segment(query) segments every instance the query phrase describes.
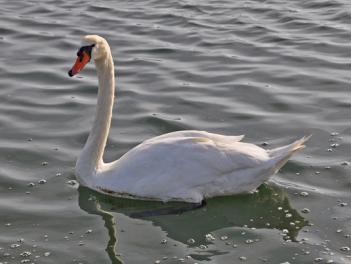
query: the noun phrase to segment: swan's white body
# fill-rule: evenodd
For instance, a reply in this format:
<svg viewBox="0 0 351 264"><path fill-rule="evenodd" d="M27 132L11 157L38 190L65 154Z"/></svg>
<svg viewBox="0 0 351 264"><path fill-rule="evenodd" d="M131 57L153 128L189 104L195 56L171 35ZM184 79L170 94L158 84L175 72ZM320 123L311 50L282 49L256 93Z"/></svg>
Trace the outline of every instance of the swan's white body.
<svg viewBox="0 0 351 264"><path fill-rule="evenodd" d="M76 164L76 174L80 184L107 194L142 199L149 199L165 201L176 200L197 203L209 197L252 191L280 169L294 152L304 147L304 143L308 138L303 138L289 145L276 149L267 151L253 144L239 142L244 136L227 136L209 133L204 131L180 131L162 135L145 141L128 152L119 159L111 163L103 163L103 154L109 132L114 98L114 67L110 49L105 39L95 35L85 36L85 40L95 44L92 54L98 74L99 84L97 111L94 123L86 144Z"/></svg>

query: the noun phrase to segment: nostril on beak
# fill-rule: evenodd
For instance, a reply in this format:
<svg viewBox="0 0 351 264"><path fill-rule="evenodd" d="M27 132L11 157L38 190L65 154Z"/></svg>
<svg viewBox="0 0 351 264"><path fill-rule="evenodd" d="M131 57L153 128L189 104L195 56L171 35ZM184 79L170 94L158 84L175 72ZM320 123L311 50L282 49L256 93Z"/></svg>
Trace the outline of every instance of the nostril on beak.
<svg viewBox="0 0 351 264"><path fill-rule="evenodd" d="M71 78L73 75L72 70L69 70L68 74Z"/></svg>

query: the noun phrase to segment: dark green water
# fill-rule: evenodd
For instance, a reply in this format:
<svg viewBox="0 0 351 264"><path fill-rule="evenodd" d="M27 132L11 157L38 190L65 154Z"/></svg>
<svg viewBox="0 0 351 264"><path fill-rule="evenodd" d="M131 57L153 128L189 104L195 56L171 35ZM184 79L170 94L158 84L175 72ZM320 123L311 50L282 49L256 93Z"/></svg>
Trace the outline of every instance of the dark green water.
<svg viewBox="0 0 351 264"><path fill-rule="evenodd" d="M351 126L351 74L351 6L347 0L237 1L175 1L145 0L137 1L17 1L0 1L0 263L159 263L278 263L351 263L351 175ZM75 161L88 135L95 110L97 87L96 75L92 64L77 78L68 78L67 73L75 59L81 36L92 33L102 35L109 41L115 61L117 77L117 93L111 132L105 156L106 161L115 160L137 144L150 137L182 129L196 129L235 135L246 134L245 141L260 144L267 141L269 148L287 143L306 134L314 134L305 149L292 158L279 174L255 193L210 199L204 208L179 215L154 216L143 218L135 216L147 210L179 205L111 198L77 186L73 181Z"/></svg>

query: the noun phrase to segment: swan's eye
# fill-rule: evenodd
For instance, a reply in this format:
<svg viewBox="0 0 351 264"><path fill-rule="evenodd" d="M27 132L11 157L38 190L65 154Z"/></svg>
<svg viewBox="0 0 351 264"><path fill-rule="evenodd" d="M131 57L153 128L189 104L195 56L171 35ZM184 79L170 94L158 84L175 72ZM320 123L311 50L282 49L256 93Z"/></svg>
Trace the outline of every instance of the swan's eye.
<svg viewBox="0 0 351 264"><path fill-rule="evenodd" d="M77 57L78 57L82 60L85 52L89 57L90 59L91 57L92 49L95 45L96 44L91 44L93 45L85 46L81 47L77 53Z"/></svg>

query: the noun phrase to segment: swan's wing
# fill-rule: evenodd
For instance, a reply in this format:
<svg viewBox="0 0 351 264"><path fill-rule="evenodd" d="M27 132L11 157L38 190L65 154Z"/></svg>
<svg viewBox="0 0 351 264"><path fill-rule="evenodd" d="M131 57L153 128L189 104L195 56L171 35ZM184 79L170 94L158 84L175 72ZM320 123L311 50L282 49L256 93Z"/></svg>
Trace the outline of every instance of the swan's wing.
<svg viewBox="0 0 351 264"><path fill-rule="evenodd" d="M147 140L146 142L156 142L160 140L168 139L173 138L179 138L194 137L207 138L219 143L231 143L235 142L240 141L244 138L244 135L234 136L229 136L216 134L207 132L208 131L188 130L184 130L182 131L178 131L172 132L155 137Z"/></svg>
<svg viewBox="0 0 351 264"><path fill-rule="evenodd" d="M100 178L103 184L119 191L146 197L166 197L170 194L175 196L174 192L178 192L187 191L210 183L223 176L226 176L236 170L245 170L249 168L256 168L262 165L269 157L266 151L254 145L245 143L238 142L236 137L234 142L228 143L226 139L213 140L207 137L165 137L146 141L131 150L123 156L103 173Z"/></svg>

